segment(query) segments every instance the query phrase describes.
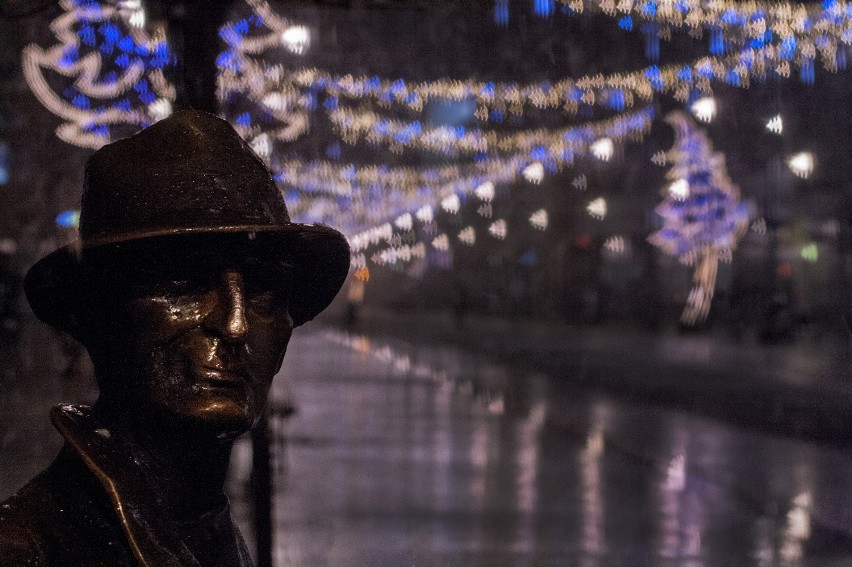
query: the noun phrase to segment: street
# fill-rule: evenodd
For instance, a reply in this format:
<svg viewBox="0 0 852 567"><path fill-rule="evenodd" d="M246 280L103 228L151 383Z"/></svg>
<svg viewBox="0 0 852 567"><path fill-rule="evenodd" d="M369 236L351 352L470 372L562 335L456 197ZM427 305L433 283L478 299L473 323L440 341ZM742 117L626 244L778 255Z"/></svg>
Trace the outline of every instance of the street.
<svg viewBox="0 0 852 567"><path fill-rule="evenodd" d="M287 566L547 566L580 565L585 566L852 565L852 534L850 528L852 459L841 448L771 435L674 410L562 388L557 379L447 347L419 347L399 341L381 341L337 330L309 328L295 335L273 391L273 407L294 403L297 412L292 417L272 419L276 460L274 511L276 565ZM239 496L248 477L250 446L244 442L235 452L232 485L236 513L248 514Z"/></svg>

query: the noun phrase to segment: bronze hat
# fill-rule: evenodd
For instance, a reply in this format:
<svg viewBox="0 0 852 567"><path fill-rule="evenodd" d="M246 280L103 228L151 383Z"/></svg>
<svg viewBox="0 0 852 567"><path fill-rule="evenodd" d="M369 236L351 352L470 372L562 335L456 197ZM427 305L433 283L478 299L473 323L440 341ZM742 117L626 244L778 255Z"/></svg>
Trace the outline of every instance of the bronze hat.
<svg viewBox="0 0 852 567"><path fill-rule="evenodd" d="M80 217L79 240L44 257L30 269L23 284L32 309L41 320L62 330L71 330L81 291L85 286L83 266L89 258L106 253L121 254L189 239L198 247L214 235L220 247L222 239L239 245L239 249L280 260L291 267L290 313L296 326L313 318L333 300L349 271L349 244L339 232L326 226L291 223L285 204L266 166L226 121L206 112L182 110L137 134L103 147L92 155L86 165Z"/></svg>

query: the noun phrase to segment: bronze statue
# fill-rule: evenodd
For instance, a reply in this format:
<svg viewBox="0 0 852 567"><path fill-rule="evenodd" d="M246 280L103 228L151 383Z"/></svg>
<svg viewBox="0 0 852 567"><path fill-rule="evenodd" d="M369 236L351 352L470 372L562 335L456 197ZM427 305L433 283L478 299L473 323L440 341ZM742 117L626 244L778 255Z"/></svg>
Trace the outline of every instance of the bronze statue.
<svg viewBox="0 0 852 567"><path fill-rule="evenodd" d="M256 423L263 411L271 381L280 366L293 328L313 318L333 300L349 269L349 247L341 234L327 227L291 223L281 196L265 166L225 121L200 111L182 111L131 137L101 148L87 163L78 242L44 257L28 272L24 290L38 318L73 335L88 349L101 393L94 406L55 406L50 416L66 443L54 463L0 507L0 566L22 566L247 566L251 564L244 542L233 523L223 488L233 441Z"/></svg>

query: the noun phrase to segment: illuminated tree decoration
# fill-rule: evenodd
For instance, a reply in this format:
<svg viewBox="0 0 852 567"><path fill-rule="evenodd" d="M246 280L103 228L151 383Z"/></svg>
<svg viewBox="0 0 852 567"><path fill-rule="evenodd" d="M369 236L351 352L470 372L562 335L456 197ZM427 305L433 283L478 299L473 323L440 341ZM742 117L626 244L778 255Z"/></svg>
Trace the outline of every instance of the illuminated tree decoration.
<svg viewBox="0 0 852 567"><path fill-rule="evenodd" d="M694 285L689 295L681 320L688 325L704 320L708 315L715 288L718 260L729 260L739 240L748 228L748 215L741 201L738 188L733 185L727 174L723 154L712 151L712 145L706 134L692 122L686 114L678 111L667 116L666 120L675 130L675 142L666 159L672 166L666 176L671 182L664 190L665 200L655 209L663 220L663 227L649 237L649 241L667 254L678 257L682 263L695 267L693 278Z"/></svg>
<svg viewBox="0 0 852 567"><path fill-rule="evenodd" d="M96 149L113 140L137 131L169 115L175 93L164 77L163 68L173 62L162 33L152 37L143 29L144 13L138 3L85 0L61 0L60 5L66 11L52 22L51 29L60 43L47 49L34 45L27 46L23 53L23 72L28 85L42 104L65 122L57 128L57 136L64 141L78 146Z"/></svg>

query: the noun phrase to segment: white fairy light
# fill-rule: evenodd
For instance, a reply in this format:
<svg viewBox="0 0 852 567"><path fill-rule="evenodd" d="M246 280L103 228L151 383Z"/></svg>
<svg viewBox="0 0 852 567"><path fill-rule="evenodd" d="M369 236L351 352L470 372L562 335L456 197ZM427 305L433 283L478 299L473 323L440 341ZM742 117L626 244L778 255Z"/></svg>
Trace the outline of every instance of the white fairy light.
<svg viewBox="0 0 852 567"><path fill-rule="evenodd" d="M156 122L166 118L171 115L173 111L173 107L170 101L163 98L159 98L148 106L148 109L151 116Z"/></svg>
<svg viewBox="0 0 852 567"><path fill-rule="evenodd" d="M447 234L441 234L434 239L433 238L432 245L434 248L439 250L446 251L449 249L449 240Z"/></svg>
<svg viewBox="0 0 852 567"><path fill-rule="evenodd" d="M692 104L690 108L693 114L701 121L709 123L711 121L715 118L717 111L717 107L715 99L712 97L703 97Z"/></svg>
<svg viewBox="0 0 852 567"><path fill-rule="evenodd" d="M651 162L658 166L662 167L666 165L667 161L666 151L661 150L652 155Z"/></svg>
<svg viewBox="0 0 852 567"><path fill-rule="evenodd" d="M765 235L767 231L767 227L766 222L764 218L759 218L753 222L750 228L754 232L759 235Z"/></svg>
<svg viewBox="0 0 852 567"><path fill-rule="evenodd" d="M477 198L483 201L487 202L493 200L495 193L495 187L493 182L487 181L478 186L475 190L475 194Z"/></svg>
<svg viewBox="0 0 852 567"><path fill-rule="evenodd" d="M453 194L441 200L441 208L445 211L451 214L455 214L459 212L460 206L460 200L457 194Z"/></svg>
<svg viewBox="0 0 852 567"><path fill-rule="evenodd" d="M625 246L624 240L622 236L612 236L607 239L604 244L604 248L616 254L620 254L624 252Z"/></svg>
<svg viewBox="0 0 852 567"><path fill-rule="evenodd" d="M768 121L766 125L767 130L780 135L783 131L783 122L780 114L775 116Z"/></svg>
<svg viewBox="0 0 852 567"><path fill-rule="evenodd" d="M429 223L433 220L434 216L433 210L431 206L427 205L422 207L416 211L415 216L421 221L425 223Z"/></svg>
<svg viewBox="0 0 852 567"><path fill-rule="evenodd" d="M537 184L541 182L544 176L544 169L543 165L539 162L535 162L525 167L523 171L523 175L528 182L535 184Z"/></svg>
<svg viewBox="0 0 852 567"><path fill-rule="evenodd" d="M273 92L264 96L262 100L263 105L271 110L285 112L290 108L291 104L290 98L278 92Z"/></svg>
<svg viewBox="0 0 852 567"><path fill-rule="evenodd" d="M801 152L790 157L787 163L791 171L798 177L803 179L807 179L813 171L814 165L813 155L808 152Z"/></svg>
<svg viewBox="0 0 852 567"><path fill-rule="evenodd" d="M465 244L471 246L475 245L476 239L476 234L474 229L472 226L468 226L459 232L458 239Z"/></svg>
<svg viewBox="0 0 852 567"><path fill-rule="evenodd" d="M572 181L572 185L577 189L582 191L586 190L588 184L587 179L585 174L581 174L581 175L577 177Z"/></svg>
<svg viewBox="0 0 852 567"><path fill-rule="evenodd" d="M688 181L685 179L678 179L669 186L669 192L671 196L678 200L684 200L689 197L690 193L690 189Z"/></svg>
<svg viewBox="0 0 852 567"><path fill-rule="evenodd" d="M500 219L491 224L488 230L490 234L496 238L501 240L505 239L507 232L507 225L505 220Z"/></svg>
<svg viewBox="0 0 852 567"><path fill-rule="evenodd" d="M127 20L130 25L137 28L144 28L146 21L146 15L141 3L141 0L124 0L117 3L120 12Z"/></svg>
<svg viewBox="0 0 852 567"><path fill-rule="evenodd" d="M614 144L611 138L606 137L597 140L591 144L590 148L594 156L601 161L609 161L614 153Z"/></svg>
<svg viewBox="0 0 852 567"><path fill-rule="evenodd" d="M271 151L271 145L269 137L265 132L257 136L252 140L250 145L253 151L258 154L262 158L269 158Z"/></svg>
<svg viewBox="0 0 852 567"><path fill-rule="evenodd" d="M599 197L590 202L587 207L587 210L590 216L599 220L603 220L607 214L607 202L603 197Z"/></svg>
<svg viewBox="0 0 852 567"><path fill-rule="evenodd" d="M532 214L529 219L530 224L535 228L543 231L547 229L549 223L548 212L544 209L540 209Z"/></svg>
<svg viewBox="0 0 852 567"><path fill-rule="evenodd" d="M405 213L397 218L394 222L395 225L402 230L407 231L412 229L413 225L413 219L411 213Z"/></svg>
<svg viewBox="0 0 852 567"><path fill-rule="evenodd" d="M290 51L295 54L300 55L304 53L310 44L310 32L307 27L299 25L295 25L287 28L281 34L281 40L284 46Z"/></svg>

